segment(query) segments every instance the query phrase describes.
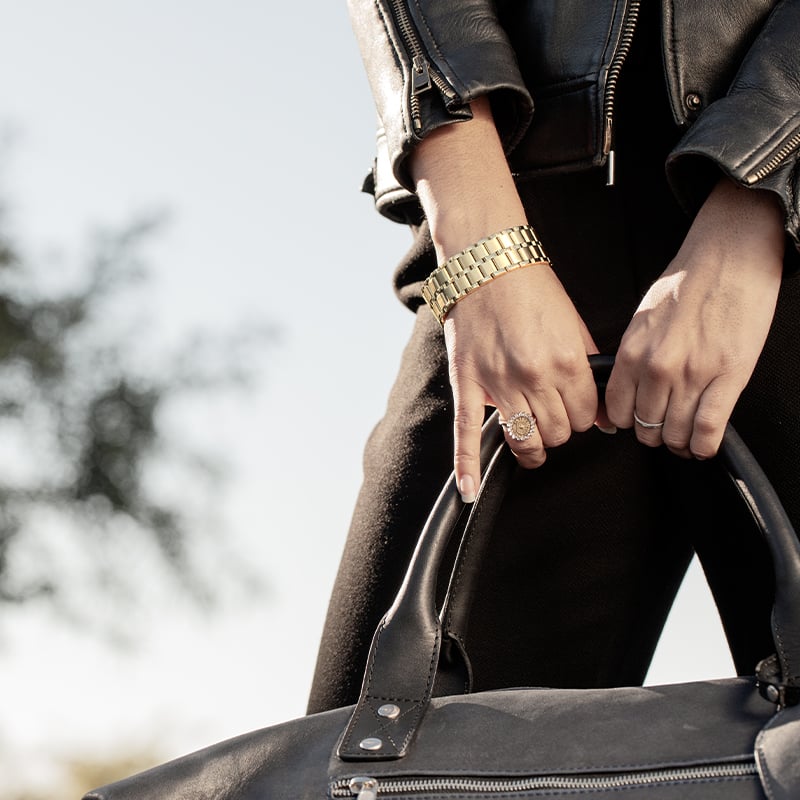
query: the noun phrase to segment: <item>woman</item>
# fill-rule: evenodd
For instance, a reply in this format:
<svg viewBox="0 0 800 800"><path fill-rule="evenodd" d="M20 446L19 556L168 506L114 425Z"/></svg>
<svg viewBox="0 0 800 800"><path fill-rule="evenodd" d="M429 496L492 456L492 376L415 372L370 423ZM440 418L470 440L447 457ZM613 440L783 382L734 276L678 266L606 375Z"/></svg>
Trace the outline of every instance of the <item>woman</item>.
<svg viewBox="0 0 800 800"><path fill-rule="evenodd" d="M509 443L522 468L547 467L519 475L498 524L491 558L482 567L483 593L467 641L478 688L518 684L606 686L641 682L692 551L701 554L740 671L752 673L755 661L769 652L770 578L761 572L763 554L738 520L725 520L724 542L715 523L721 512L702 502L708 479L700 463L715 454L730 415L765 467L796 524L800 521L800 487L792 460L800 442L795 264L800 222L800 0L701 4L690 3L481 2L353 3L350 11L383 124L372 185L380 211L414 227L416 242L396 274L397 291L418 317L387 411L367 445L364 482L331 602L308 710L316 711L355 701L372 632L396 590L425 515L451 466L465 503L473 501L479 481L478 441L487 406L499 408ZM422 285L432 273L434 293L449 273L435 270L485 237L530 224L537 248L512 269L476 285L452 285L444 303L431 302L443 325L422 306ZM603 407L599 406L586 355L600 351L618 353ZM639 444L618 436L612 476L605 433L632 427ZM532 508L528 486L535 481L540 491ZM590 488L602 489L601 513ZM695 463L676 470L677 456Z"/></svg>

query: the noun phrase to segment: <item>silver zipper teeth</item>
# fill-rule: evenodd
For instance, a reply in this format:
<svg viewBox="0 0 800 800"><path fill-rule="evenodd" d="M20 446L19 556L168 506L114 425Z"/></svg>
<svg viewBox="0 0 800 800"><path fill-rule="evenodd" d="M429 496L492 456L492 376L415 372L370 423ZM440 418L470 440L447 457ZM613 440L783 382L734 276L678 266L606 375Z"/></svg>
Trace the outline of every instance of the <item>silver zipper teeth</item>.
<svg viewBox="0 0 800 800"><path fill-rule="evenodd" d="M633 786L654 785L677 782L749 777L758 774L755 762L736 763L623 773L614 775L558 776L542 776L526 778L498 779L456 778L394 779L355 778L338 781L331 786L331 796L335 798L357 797L366 782L371 798L381 794L391 795L448 792L463 792L477 794L507 793L554 790L596 790L621 789Z"/></svg>
<svg viewBox="0 0 800 800"><path fill-rule="evenodd" d="M607 154L610 150L611 140L610 132L612 123L614 104L614 97L623 64L626 59L631 47L640 7L640 0L631 0L628 16L624 24L619 45L608 72L604 102L604 133L603 152Z"/></svg>
<svg viewBox="0 0 800 800"><path fill-rule="evenodd" d="M432 83L446 97L451 100L457 98L457 94L438 71L432 69L413 23L404 5L402 0L391 0L391 6L400 36L412 57L412 69L419 75L425 73L429 80L413 88L410 94L410 111L413 125L416 131L420 131L422 127L418 95L430 88Z"/></svg>
<svg viewBox="0 0 800 800"><path fill-rule="evenodd" d="M789 140L768 163L753 173L747 176L745 180L749 185L761 179L771 172L794 150L800 146L800 130L789 139Z"/></svg>

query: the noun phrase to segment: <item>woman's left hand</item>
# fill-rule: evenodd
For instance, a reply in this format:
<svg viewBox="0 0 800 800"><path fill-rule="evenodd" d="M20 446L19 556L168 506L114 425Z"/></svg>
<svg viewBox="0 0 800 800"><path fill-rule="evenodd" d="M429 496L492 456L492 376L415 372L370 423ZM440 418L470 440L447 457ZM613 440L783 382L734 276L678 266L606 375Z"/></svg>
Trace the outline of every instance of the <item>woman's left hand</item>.
<svg viewBox="0 0 800 800"><path fill-rule="evenodd" d="M677 256L647 292L623 337L605 397L609 419L620 428L635 426L637 438L648 446L666 445L672 452L685 457L709 458L717 452L733 408L753 372L773 318L782 275L785 240L781 211L775 198L766 191L744 189L722 178L701 208Z"/></svg>

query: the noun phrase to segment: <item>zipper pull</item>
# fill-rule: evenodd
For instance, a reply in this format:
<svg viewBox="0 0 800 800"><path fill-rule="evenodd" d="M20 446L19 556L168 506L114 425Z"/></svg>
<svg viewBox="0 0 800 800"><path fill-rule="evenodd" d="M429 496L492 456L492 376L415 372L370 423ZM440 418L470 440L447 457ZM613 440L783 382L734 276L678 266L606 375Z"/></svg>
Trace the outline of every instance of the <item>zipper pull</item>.
<svg viewBox="0 0 800 800"><path fill-rule="evenodd" d="M607 157L606 187L615 185L615 152L612 147L613 135L613 119L611 115L607 115L605 119L602 151Z"/></svg>
<svg viewBox="0 0 800 800"><path fill-rule="evenodd" d="M432 82L429 69L429 65L426 59L422 55L417 55L413 57L412 66L413 71L412 76L412 93L416 95L420 94L432 88Z"/></svg>
<svg viewBox="0 0 800 800"><path fill-rule="evenodd" d="M351 779L349 786L352 795L356 797L356 800L377 800L378 786L377 780L373 778L363 776L359 776Z"/></svg>
<svg viewBox="0 0 800 800"><path fill-rule="evenodd" d="M607 154L607 163L606 186L615 186L615 152L612 148Z"/></svg>

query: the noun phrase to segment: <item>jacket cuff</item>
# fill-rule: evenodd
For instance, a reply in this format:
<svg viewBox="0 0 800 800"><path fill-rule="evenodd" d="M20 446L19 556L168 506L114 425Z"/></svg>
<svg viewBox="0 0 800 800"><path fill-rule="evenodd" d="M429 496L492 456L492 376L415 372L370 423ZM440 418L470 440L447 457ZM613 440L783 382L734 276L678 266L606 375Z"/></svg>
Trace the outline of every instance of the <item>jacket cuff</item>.
<svg viewBox="0 0 800 800"><path fill-rule="evenodd" d="M469 103L481 96L490 95L496 124L506 152L510 152L523 136L531 120L533 104L518 67L515 53L494 12L494 4L488 0L464 0L454 14L451 5L437 0L412 0L406 3L392 3L385 0L349 0L350 15L382 126L389 168L394 179L401 188L414 192L407 161L419 142L438 127L472 118ZM426 88L419 89L419 74L414 67L414 59L423 60L431 78ZM405 16L401 29L398 12Z"/></svg>
<svg viewBox="0 0 800 800"><path fill-rule="evenodd" d="M725 175L744 187L772 191L778 198L784 210L785 228L795 245L800 251L800 174L797 151L781 160L767 171L763 171L770 162L771 149L759 148L754 151L745 147L745 143L762 140L756 129L760 123L753 124L753 137L748 137L748 115L753 113L752 105L741 108L743 98L725 98L712 105L700 118L670 154L666 164L668 180L679 202L688 213L695 215L721 175ZM800 112L778 129L773 139L800 137ZM737 135L721 144L719 132L737 126ZM755 121L760 119L756 111Z"/></svg>
<svg viewBox="0 0 800 800"><path fill-rule="evenodd" d="M776 194L784 208L786 231L800 249L800 60L796 36L800 25L800 3L779 3L748 52L727 95L708 106L699 116L667 159L667 177L680 203L690 212L696 212L722 172L744 187L764 189Z"/></svg>

